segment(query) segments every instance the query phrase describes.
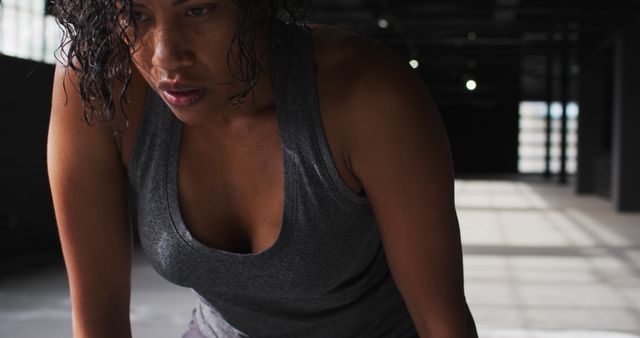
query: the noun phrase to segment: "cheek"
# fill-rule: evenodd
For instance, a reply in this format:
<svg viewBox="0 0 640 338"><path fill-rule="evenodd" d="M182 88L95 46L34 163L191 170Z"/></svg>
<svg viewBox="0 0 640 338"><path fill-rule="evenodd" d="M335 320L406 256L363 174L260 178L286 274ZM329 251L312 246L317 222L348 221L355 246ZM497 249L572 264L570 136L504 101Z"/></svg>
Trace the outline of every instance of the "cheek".
<svg viewBox="0 0 640 338"><path fill-rule="evenodd" d="M143 77L149 84L154 83L152 76L152 71L151 56L152 54L146 49L138 49L131 53L131 58L136 68Z"/></svg>
<svg viewBox="0 0 640 338"><path fill-rule="evenodd" d="M148 41L148 37L141 37L139 41L143 41L137 43L131 48L129 52L131 56L132 61L135 63L138 68L148 68L151 64L153 53L153 46L149 43L144 41Z"/></svg>
<svg viewBox="0 0 640 338"><path fill-rule="evenodd" d="M235 68L235 64L236 64L234 55L238 53L231 53L228 60L228 53L231 41L231 39L227 36L219 34L204 34L191 45L193 53L196 55L196 68L204 68L210 72L214 73L216 78L229 78L229 66Z"/></svg>

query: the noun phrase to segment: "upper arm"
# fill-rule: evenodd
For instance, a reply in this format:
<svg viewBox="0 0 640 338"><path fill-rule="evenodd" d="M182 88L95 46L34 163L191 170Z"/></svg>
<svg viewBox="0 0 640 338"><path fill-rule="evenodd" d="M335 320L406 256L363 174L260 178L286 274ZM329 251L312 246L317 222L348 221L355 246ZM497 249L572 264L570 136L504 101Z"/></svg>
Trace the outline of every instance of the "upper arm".
<svg viewBox="0 0 640 338"><path fill-rule="evenodd" d="M461 338L467 313L464 297L460 237L454 203L453 166L447 136L439 114L426 88L416 73L391 53L381 48L366 51L373 56L358 73L350 90L351 113L348 122L350 132L347 143L349 161L354 174L360 181L371 203L380 231L392 275L422 336L445 332Z"/></svg>
<svg viewBox="0 0 640 338"><path fill-rule="evenodd" d="M89 126L84 120L82 103L77 90L77 80L72 71L66 72L63 66L58 65L55 72L47 147L47 165L56 218L70 285L74 318L74 332L81 336L93 331L93 337L115 332L124 333L128 328L131 253L131 234L126 203L126 174L113 138L113 130L107 126ZM123 325L102 330L99 325Z"/></svg>

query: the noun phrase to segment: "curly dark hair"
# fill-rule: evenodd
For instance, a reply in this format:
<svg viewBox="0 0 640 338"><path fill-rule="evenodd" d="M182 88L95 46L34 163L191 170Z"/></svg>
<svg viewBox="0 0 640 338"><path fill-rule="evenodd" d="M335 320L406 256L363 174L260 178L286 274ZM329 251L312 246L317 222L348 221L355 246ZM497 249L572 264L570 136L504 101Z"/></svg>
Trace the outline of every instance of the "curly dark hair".
<svg viewBox="0 0 640 338"><path fill-rule="evenodd" d="M95 118L100 122L111 122L115 116L116 99L122 109L125 119L129 123L124 107L126 100L125 93L131 81L132 71L132 62L130 51L138 35L137 25L132 0L49 0L54 15L64 34L60 47L64 60L58 60L79 76L79 91L84 107L84 119L90 125ZM234 48L230 48L227 53L227 65L231 65L232 59L238 67L240 74L232 74L236 79L245 82L243 89L230 98L231 102L241 102L255 86L260 69L254 46L258 30L271 20L281 20L290 24L305 25L308 13L311 6L311 0L232 0L241 12L232 41L232 47L235 45L236 55L231 55ZM113 86L118 82L123 86L114 99Z"/></svg>

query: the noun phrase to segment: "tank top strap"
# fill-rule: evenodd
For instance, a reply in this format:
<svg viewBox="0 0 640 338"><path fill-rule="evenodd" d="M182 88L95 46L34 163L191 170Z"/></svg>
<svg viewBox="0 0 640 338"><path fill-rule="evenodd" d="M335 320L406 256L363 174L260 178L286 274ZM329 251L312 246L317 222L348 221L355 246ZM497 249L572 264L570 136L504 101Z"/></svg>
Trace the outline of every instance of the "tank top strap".
<svg viewBox="0 0 640 338"><path fill-rule="evenodd" d="M277 89L283 91L278 97L287 100L280 105L283 111L279 113L282 135L282 140L286 149L290 149L294 152L299 168L299 175L315 176L325 188L336 193L349 204L362 206L370 204L367 197L355 193L344 183L337 170L326 136L320 112L316 78L316 68L312 31L309 27L291 26L289 30L286 49L276 51L276 56L282 64L278 68L285 71L286 75L278 78ZM305 177L304 182L310 183L309 177ZM304 191L314 187L304 187Z"/></svg>
<svg viewBox="0 0 640 338"><path fill-rule="evenodd" d="M305 27L288 24L276 20L273 26L272 37L273 54L277 62L276 85L276 105L281 142L284 150L292 155L299 152L301 146L299 137L308 129L305 111L309 105L307 94L309 87L308 75L306 71L307 60L305 60L304 50Z"/></svg>
<svg viewBox="0 0 640 338"><path fill-rule="evenodd" d="M157 164L166 161L167 151L169 147L169 140L167 136L171 134L171 113L169 109L158 94L154 90L149 87L147 90L141 119L139 129L135 138L134 144L128 167L128 173L129 179L133 182L141 182L148 173L148 169Z"/></svg>

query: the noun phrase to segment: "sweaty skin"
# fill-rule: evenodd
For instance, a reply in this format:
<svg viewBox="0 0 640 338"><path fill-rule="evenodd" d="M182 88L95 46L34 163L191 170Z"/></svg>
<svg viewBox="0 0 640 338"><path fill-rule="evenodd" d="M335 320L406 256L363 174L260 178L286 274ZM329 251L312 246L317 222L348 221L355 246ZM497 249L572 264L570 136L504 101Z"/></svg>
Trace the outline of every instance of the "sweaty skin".
<svg viewBox="0 0 640 338"><path fill-rule="evenodd" d="M184 126L178 180L180 208L192 234L207 245L229 251L258 252L272 246L279 234L284 202L284 173L275 110L274 89L269 80L268 60L255 88L240 108L227 100L243 87L227 66L227 54L239 12L231 0L152 1L138 0L136 10L140 25L140 41L132 53L135 66L126 108L130 125L122 135L122 151L117 148L109 128L89 127L82 120L82 103L76 91L68 90L68 103L62 87L73 88L78 79L58 65L55 77L48 145L48 167L57 220L70 282L75 337L131 337L129 320L131 244L125 193L127 166L140 123L147 87L157 92ZM421 337L473 337L472 320L468 317L464 295L459 231L453 196L453 169L447 137L441 119L421 79L403 60L382 46L357 35L321 25L312 25L317 85L322 122L334 162L343 182L356 193L365 190L376 215L390 268ZM122 112L115 112L121 125ZM176 95L189 98L176 101ZM267 30L258 40L268 37Z"/></svg>

